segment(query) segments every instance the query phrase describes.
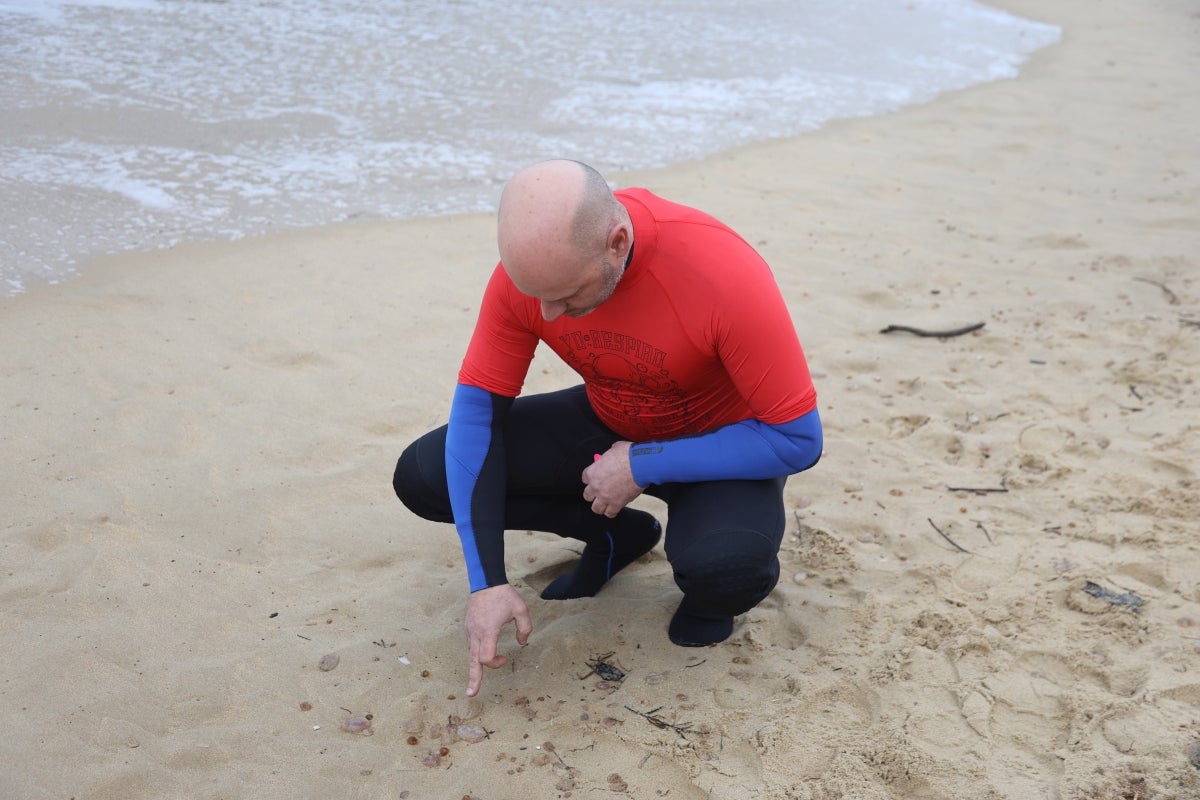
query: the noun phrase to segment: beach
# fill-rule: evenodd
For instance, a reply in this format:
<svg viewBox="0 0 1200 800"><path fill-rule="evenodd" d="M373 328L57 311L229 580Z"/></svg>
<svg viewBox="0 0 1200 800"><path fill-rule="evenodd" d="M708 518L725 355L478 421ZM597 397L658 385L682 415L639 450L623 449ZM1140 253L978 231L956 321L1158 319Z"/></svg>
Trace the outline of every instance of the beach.
<svg viewBox="0 0 1200 800"><path fill-rule="evenodd" d="M660 546L589 600L542 602L537 593L576 556L574 542L520 530L507 535L508 574L530 605L535 630L526 648L503 636L510 665L487 674L479 698L466 700L465 571L454 530L415 518L396 501L389 484L396 457L411 439L442 423L485 280L495 263L495 219L487 213L341 225L115 256L58 285L34 285L0 306L5 508L0 535L0 642L7 664L0 676L0 798L97 800L141 798L776 798L792 800L1193 800L1200 797L1200 397L1200 152L1197 148L1200 13L1184 0L1129 6L1112 2L1004 0L997 7L1062 28L1062 42L1034 53L1016 78L974 87L890 114L835 122L802 136L752 144L667 168L607 175L617 186L641 186L712 213L740 231L772 264L813 370L826 437L821 463L789 480L781 583L719 646L689 650L669 644L665 626L680 597ZM524 391L563 387L576 378L552 358L538 358ZM964 335L922 336L888 326L949 331L984 323ZM595 674L599 661L620 667L621 681ZM667 519L663 505L643 497L634 503Z"/></svg>

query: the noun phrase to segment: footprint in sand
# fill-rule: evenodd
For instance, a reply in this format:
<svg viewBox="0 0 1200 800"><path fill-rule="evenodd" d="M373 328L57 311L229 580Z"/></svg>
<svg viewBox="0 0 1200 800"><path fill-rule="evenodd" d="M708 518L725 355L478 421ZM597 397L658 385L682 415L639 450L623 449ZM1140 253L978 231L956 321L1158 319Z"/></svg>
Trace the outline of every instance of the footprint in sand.
<svg viewBox="0 0 1200 800"><path fill-rule="evenodd" d="M332 365L333 361L327 357L307 347L305 343L282 340L262 340L248 344L240 349L253 362L272 369L302 369L312 367Z"/></svg>

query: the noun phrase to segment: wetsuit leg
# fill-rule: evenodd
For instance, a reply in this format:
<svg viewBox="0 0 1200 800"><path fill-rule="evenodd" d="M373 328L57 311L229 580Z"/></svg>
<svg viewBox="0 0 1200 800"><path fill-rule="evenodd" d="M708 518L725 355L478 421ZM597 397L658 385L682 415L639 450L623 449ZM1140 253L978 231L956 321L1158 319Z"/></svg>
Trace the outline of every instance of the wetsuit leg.
<svg viewBox="0 0 1200 800"><path fill-rule="evenodd" d="M579 476L597 453L603 453L620 437L595 417L582 386L545 394L517 398L512 405L506 429L507 482L505 530L542 530L585 542L584 556L574 571L557 579L543 592L547 599L563 599L593 595L610 576L652 548L659 538L658 523L648 512L625 508L613 520L594 513L582 498L583 484ZM445 470L445 425L414 441L399 458L392 485L401 501L418 516L437 522L453 522Z"/></svg>
<svg viewBox="0 0 1200 800"><path fill-rule="evenodd" d="M686 646L700 646L723 640L732 632L733 617L754 607L768 595L779 579L778 553L785 527L785 513L782 496L785 478L750 481L718 481L650 487L648 492L668 501L670 517L664 546L677 584L685 596L668 629L673 642Z"/></svg>
<svg viewBox="0 0 1200 800"><path fill-rule="evenodd" d="M550 393L517 398L512 405L506 429L507 496L511 499L526 497L572 499L583 505L581 473L593 459L593 454L607 450L619 437L600 422L591 409L582 386ZM445 469L446 426L442 426L413 442L400 457L394 474L393 487L401 501L419 516L435 521L453 522ZM522 520L506 519L507 528L527 527Z"/></svg>

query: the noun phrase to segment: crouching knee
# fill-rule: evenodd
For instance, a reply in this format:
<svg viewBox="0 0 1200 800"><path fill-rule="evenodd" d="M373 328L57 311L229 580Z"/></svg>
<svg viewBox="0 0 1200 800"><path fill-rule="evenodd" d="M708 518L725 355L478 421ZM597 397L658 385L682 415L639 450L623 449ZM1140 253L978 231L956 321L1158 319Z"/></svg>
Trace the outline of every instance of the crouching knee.
<svg viewBox="0 0 1200 800"><path fill-rule="evenodd" d="M677 584L689 600L710 613L735 616L750 610L766 598L778 582L780 568L776 551L772 548L759 547L755 553L755 548L740 548L735 552L692 559L674 565L674 576ZM747 536L759 537L755 532L737 531L737 537L744 543Z"/></svg>
<svg viewBox="0 0 1200 800"><path fill-rule="evenodd" d="M422 451L428 449L424 438L409 446L398 459L393 478L393 488L400 501L413 513L425 519L440 522L451 522L453 518L446 486L444 463L439 457L434 465L429 458L422 458Z"/></svg>

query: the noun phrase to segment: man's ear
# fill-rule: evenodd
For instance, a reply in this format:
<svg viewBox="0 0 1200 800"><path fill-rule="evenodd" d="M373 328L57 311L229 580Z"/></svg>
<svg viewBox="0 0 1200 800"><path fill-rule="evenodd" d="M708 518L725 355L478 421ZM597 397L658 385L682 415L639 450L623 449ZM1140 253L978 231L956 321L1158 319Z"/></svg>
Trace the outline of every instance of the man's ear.
<svg viewBox="0 0 1200 800"><path fill-rule="evenodd" d="M610 231L607 242L608 252L620 263L624 263L632 243L632 232L629 223L623 221L617 223Z"/></svg>

